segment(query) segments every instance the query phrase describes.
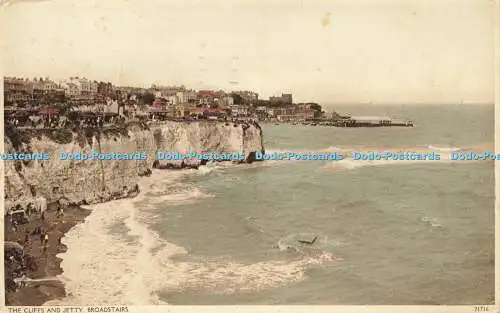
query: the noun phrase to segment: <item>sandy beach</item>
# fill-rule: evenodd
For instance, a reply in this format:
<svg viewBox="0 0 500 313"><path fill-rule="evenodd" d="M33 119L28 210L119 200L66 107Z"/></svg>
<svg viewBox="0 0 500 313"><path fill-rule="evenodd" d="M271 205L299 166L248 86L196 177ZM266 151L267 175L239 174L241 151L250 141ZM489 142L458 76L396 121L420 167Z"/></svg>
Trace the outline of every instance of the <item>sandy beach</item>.
<svg viewBox="0 0 500 313"><path fill-rule="evenodd" d="M61 259L57 257L57 254L66 252L66 246L59 241L72 227L81 222L89 215L90 211L77 206L70 206L65 208L63 217L56 218L57 204L53 204L48 207L43 219L38 215L32 216L29 222L18 226L15 231L6 219L5 225L5 240L17 242L24 246L24 251L25 259L32 259L36 265L36 269L32 267L23 269L22 272L29 278L35 280L43 280L29 282L26 286L15 290L6 288L6 305L24 305L39 306L50 300L64 297L66 294L64 286L56 277L64 271L60 268ZM13 281L15 268L20 266L14 262L9 263L6 255L5 274L5 286L14 286ZM45 253L43 253L40 236L32 233L38 226L46 230L49 236L48 247ZM29 232L28 238L28 242L25 241L27 232Z"/></svg>

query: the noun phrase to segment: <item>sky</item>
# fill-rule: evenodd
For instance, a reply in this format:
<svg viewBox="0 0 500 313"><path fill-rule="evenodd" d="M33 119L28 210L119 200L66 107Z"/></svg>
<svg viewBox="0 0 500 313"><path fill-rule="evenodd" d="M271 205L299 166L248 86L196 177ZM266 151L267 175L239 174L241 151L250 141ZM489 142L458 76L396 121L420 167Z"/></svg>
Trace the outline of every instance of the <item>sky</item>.
<svg viewBox="0 0 500 313"><path fill-rule="evenodd" d="M329 1L307 0L81 0L9 0L0 10L0 42L5 76L66 78L74 75L121 85L148 86L153 83L165 85L184 85L196 89L251 90L258 92L262 99L292 91L295 102L399 104L422 103L429 104L452 103L493 103L494 93L494 2L485 0L391 0L382 1L370 0Z"/></svg>

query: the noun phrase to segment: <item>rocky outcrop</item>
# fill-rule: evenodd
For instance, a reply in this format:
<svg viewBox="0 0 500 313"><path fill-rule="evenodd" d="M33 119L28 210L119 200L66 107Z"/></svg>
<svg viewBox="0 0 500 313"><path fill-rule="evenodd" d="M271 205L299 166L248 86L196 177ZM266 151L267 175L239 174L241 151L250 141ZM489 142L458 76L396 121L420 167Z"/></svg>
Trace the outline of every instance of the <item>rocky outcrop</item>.
<svg viewBox="0 0 500 313"><path fill-rule="evenodd" d="M256 151L263 151L261 127L256 124L202 121L188 122L175 122L171 121L153 125L133 124L120 129L67 131L66 135L36 131L6 130L5 145L5 153L49 153L50 160L16 161L5 161L5 192L7 199L16 199L22 197L44 196L50 202L66 198L72 203L80 204L102 202L118 197L135 188L140 176L148 175L153 167L197 167L201 161L186 162L157 160L157 152L193 152L242 153L246 158L245 162L251 162ZM144 160L60 160L60 152L105 153L117 152L126 153L144 152L148 157Z"/></svg>

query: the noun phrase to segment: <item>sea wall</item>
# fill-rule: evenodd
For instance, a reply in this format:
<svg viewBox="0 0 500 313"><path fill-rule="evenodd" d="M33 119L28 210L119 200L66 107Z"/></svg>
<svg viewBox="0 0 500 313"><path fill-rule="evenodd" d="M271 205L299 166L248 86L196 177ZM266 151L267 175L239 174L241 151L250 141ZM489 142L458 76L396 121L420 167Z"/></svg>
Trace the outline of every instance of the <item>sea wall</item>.
<svg viewBox="0 0 500 313"><path fill-rule="evenodd" d="M186 151L227 153L240 152L246 156L246 162L252 162L254 152L263 150L261 127L256 124L205 121L185 122L168 121L153 125L133 124L119 129L95 130L67 130L64 137L60 132L56 134L41 130L6 130L5 143L5 153L49 153L50 160L18 161L5 161L5 193L7 201L43 195L50 202L66 198L71 203L81 204L103 202L123 195L125 190L133 190L141 176L148 175L153 167L173 167L196 166L198 162L182 163L174 161L156 161L157 151L174 152L188 152ZM59 160L59 152L75 152L90 153L95 151L104 153L115 152L147 152L147 160Z"/></svg>

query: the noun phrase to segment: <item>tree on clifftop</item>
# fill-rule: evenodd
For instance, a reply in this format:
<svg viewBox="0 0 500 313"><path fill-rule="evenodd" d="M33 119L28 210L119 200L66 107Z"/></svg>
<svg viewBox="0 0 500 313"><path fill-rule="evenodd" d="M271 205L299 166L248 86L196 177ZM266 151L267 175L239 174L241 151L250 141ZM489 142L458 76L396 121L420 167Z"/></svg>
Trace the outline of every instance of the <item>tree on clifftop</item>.
<svg viewBox="0 0 500 313"><path fill-rule="evenodd" d="M313 110L321 112L322 110L322 109L321 105L320 105L316 103L310 103L311 110L312 108Z"/></svg>
<svg viewBox="0 0 500 313"><path fill-rule="evenodd" d="M231 93L231 97L233 98L233 101L235 105L240 105L244 103L244 99L239 95L235 93Z"/></svg>
<svg viewBox="0 0 500 313"><path fill-rule="evenodd" d="M147 105L152 105L155 99L155 95L153 93L149 92L145 92L142 96L142 101Z"/></svg>

